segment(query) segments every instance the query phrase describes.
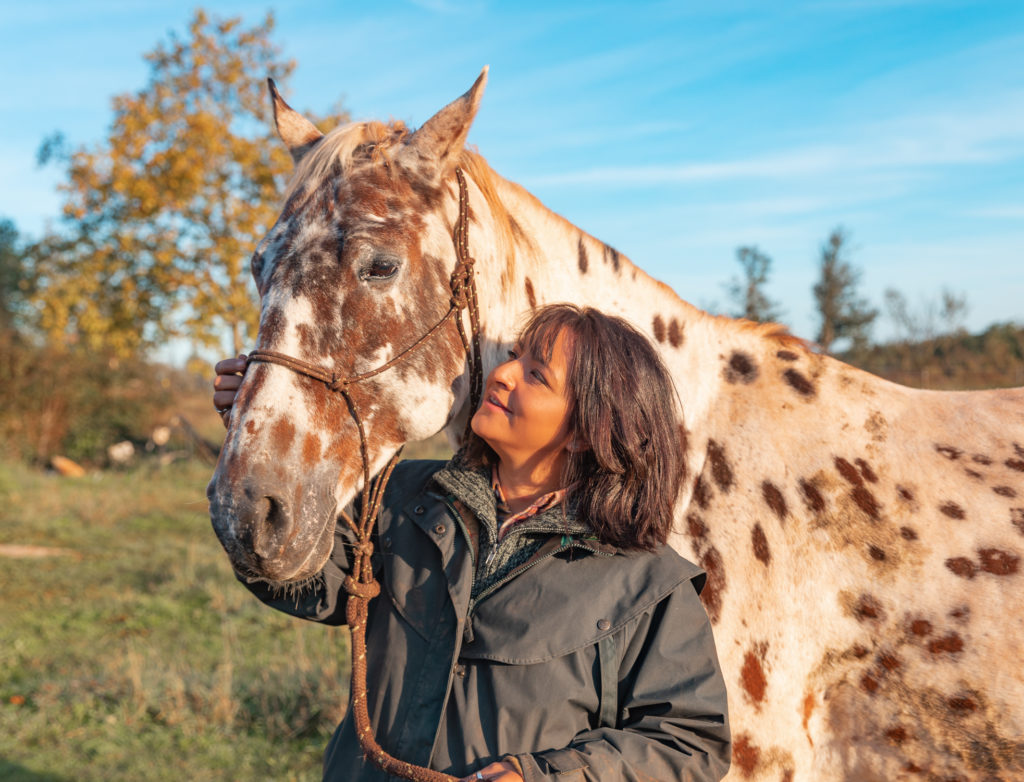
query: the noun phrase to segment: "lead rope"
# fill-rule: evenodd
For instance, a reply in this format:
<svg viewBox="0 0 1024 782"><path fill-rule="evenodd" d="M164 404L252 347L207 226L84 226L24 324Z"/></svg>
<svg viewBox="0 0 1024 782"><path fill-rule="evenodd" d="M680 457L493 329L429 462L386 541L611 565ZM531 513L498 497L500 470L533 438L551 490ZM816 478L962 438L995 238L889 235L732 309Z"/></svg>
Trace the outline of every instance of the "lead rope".
<svg viewBox="0 0 1024 782"><path fill-rule="evenodd" d="M350 385L374 376L393 366L422 344L454 316L463 346L470 359L469 413L464 430L464 439L470 434L470 418L480 402L483 380L478 301L474 273L475 261L468 252L468 191L462 168L455 168L459 191L459 211L453 237L457 260L450 282L452 296L448 312L432 327L411 345L385 364L373 370L346 378L304 361L275 351L255 350L249 356L248 361L274 363L325 383L333 391L342 394L358 431L363 476L362 499L358 524L343 511L339 514L356 536L352 572L344 578L343 586L348 595L346 615L352 638L351 687L356 734L365 757L386 773L416 782L457 782L455 777L424 767L414 765L391 756L377 742L370 724L367 702L366 628L369 602L380 593L380 583L374 578L371 560L373 550L372 535L388 481L401 453L401 448L394 454L380 474L371 481L369 456L364 427L349 391ZM468 310L471 334L467 336L460 313L463 308Z"/></svg>

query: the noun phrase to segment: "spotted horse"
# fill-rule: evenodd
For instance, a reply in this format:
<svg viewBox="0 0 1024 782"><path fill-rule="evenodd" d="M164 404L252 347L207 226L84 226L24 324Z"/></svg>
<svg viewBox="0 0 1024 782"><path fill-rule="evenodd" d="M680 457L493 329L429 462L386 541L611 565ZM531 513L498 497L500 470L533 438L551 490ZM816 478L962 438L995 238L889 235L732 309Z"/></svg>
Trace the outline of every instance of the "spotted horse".
<svg viewBox="0 0 1024 782"><path fill-rule="evenodd" d="M324 135L271 90L277 129L296 163L279 218L251 257L261 301L258 348L296 356L347 377L380 367L436 323L449 304L458 203L457 166L468 182L470 254L476 258L484 371L498 364L527 313L546 302L571 301L625 316L652 337L674 376L681 401L687 470L673 545L709 573L703 599L714 626L729 691L735 755L728 779L767 782L975 781L1024 780L1024 389L959 392L922 391L895 385L816 352L778 327L710 315L692 306L619 253L550 211L524 189L502 178L464 144L486 83L486 68L469 91L413 131L398 122L345 124ZM363 484L358 435L343 398L318 381L273 364L251 364L242 384L210 491L212 523L236 570L281 583L301 582L316 573L329 555L336 515ZM447 327L397 365L348 389L362 418L372 469L379 470L400 446L447 429L456 439L468 415L469 366L456 328Z"/></svg>

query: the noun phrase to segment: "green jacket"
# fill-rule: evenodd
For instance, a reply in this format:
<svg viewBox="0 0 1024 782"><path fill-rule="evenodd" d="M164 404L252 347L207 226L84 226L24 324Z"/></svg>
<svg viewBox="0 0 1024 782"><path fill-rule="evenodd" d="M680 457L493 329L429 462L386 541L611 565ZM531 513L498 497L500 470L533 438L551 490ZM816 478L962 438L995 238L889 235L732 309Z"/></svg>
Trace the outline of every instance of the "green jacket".
<svg viewBox="0 0 1024 782"><path fill-rule="evenodd" d="M452 500L457 496L434 480L443 462L405 461L397 467L388 486L378 527L374 568L384 589L371 603L367 634L369 712L379 744L396 757L461 777L505 756L514 755L522 766L526 782L585 780L719 780L729 768L730 748L725 689L707 616L698 598L705 574L666 546L654 553L618 551L577 534L549 534L527 564L514 567L471 600L475 563L466 528ZM350 532L339 524L333 552L317 583L297 596L282 596L264 582L243 583L266 604L302 618L333 624L344 624L345 594L340 585L349 564ZM345 718L335 733L325 754L324 779L351 782L392 780L362 758L351 719Z"/></svg>

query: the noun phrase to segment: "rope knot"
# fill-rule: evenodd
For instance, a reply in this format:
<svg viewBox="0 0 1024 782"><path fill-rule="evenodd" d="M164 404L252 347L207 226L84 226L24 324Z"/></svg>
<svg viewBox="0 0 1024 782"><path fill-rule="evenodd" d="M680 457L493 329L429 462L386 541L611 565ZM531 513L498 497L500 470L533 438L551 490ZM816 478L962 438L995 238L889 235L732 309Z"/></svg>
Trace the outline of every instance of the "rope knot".
<svg viewBox="0 0 1024 782"><path fill-rule="evenodd" d="M354 579L350 576L346 576L343 583L343 587L347 593L355 597L368 600L373 598L380 594L380 585L378 581L374 580L367 583L360 582Z"/></svg>
<svg viewBox="0 0 1024 782"><path fill-rule="evenodd" d="M451 275L450 282L450 286L452 294L451 301L452 305L459 309L463 309L468 305L467 290L471 283L472 269L471 265L461 261L459 261L456 265Z"/></svg>
<svg viewBox="0 0 1024 782"><path fill-rule="evenodd" d="M329 381L328 388L333 392L340 392L345 393L348 388L348 379L339 377L336 374L332 373L330 383Z"/></svg>

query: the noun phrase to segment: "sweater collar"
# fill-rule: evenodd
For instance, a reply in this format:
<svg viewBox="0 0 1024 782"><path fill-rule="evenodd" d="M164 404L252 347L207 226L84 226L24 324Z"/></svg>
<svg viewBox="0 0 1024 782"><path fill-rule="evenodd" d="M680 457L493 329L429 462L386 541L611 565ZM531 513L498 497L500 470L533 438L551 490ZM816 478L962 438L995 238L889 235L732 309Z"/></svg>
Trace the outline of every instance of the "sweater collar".
<svg viewBox="0 0 1024 782"><path fill-rule="evenodd" d="M496 539L499 526L497 500L493 489L491 468L486 466L479 467L467 465L460 451L440 470L434 475L433 480L436 484L468 508L488 531L491 541ZM549 506L532 515L517 522L514 528L517 532L548 535L552 534L590 536L592 532L587 524L578 518L577 508L570 493L563 501Z"/></svg>

